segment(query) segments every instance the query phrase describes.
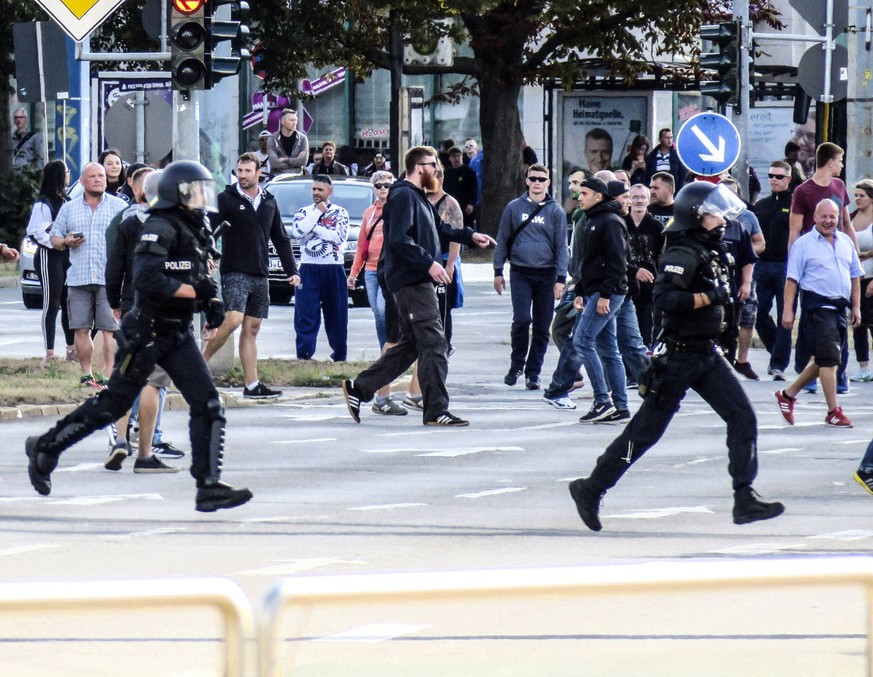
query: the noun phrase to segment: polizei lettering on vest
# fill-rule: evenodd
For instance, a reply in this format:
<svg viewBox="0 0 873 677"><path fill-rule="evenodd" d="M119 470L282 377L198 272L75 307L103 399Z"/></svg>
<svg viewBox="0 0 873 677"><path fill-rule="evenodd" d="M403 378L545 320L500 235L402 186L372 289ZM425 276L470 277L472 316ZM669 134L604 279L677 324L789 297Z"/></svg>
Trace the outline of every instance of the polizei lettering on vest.
<svg viewBox="0 0 873 677"><path fill-rule="evenodd" d="M189 261L165 261L165 269L172 271L188 271L192 269L192 263Z"/></svg>

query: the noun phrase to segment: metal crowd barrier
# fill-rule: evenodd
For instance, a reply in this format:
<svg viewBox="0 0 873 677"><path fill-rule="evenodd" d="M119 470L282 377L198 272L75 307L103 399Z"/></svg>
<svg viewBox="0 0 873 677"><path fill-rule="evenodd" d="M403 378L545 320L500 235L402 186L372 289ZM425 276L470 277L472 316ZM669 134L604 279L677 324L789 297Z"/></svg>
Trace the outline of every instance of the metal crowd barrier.
<svg viewBox="0 0 873 677"><path fill-rule="evenodd" d="M818 558L715 562L691 562L606 566L360 575L314 576L287 579L270 590L264 597L259 618L259 677L277 677L282 674L283 641L280 629L283 615L289 606L425 599L449 600L458 598L517 597L563 592L596 594L661 592L747 588L800 587L855 584L863 587L867 605L867 672L873 677L873 643L870 638L873 621L873 557L823 557Z"/></svg>
<svg viewBox="0 0 873 677"><path fill-rule="evenodd" d="M0 583L0 613L23 611L82 612L111 609L188 607L201 606L214 607L221 615L224 627L223 649L224 653L224 675L231 677L242 677L246 674L245 643L255 633L251 604L240 586L234 580L218 578L169 579L140 580Z"/></svg>

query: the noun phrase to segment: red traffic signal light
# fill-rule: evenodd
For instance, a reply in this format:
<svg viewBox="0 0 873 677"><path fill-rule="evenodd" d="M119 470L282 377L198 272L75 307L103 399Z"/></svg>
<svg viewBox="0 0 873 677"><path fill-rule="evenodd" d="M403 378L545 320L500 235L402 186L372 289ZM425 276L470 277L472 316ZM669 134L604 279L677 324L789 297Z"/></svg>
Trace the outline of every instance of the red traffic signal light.
<svg viewBox="0 0 873 677"><path fill-rule="evenodd" d="M175 10L183 14L190 14L196 12L202 8L206 1L207 0L172 0L172 3Z"/></svg>

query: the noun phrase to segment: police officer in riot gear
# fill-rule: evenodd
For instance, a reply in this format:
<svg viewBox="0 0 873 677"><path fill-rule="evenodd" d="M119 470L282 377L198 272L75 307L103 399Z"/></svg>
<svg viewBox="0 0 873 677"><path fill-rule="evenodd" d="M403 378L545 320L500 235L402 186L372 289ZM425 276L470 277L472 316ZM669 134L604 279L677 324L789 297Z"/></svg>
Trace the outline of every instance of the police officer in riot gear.
<svg viewBox="0 0 873 677"><path fill-rule="evenodd" d="M638 412L599 458L590 476L570 483L570 492L582 521L593 531L600 531L599 509L601 498L642 455L660 439L688 389L696 391L727 423L727 442L734 493L733 521L736 525L777 517L785 508L780 502L763 502L750 485L757 475L756 420L751 404L718 346L718 339L724 327L726 306L731 302L730 283L725 250L721 241L726 219L734 217L745 205L725 186L696 182L684 187L676 197L674 219L667 228L668 244L658 263L659 271L653 291L655 313L660 316L661 331L655 346L652 366L640 377L640 391L644 399Z"/></svg>
<svg viewBox="0 0 873 677"><path fill-rule="evenodd" d="M208 261L214 250L205 212L217 210L213 177L197 162L180 161L169 164L161 176L157 197L150 207L150 215L143 225L134 258L135 305L124 317L116 336L118 345L113 372L106 389L87 401L41 436L28 437L26 444L30 482L41 496L51 493L51 476L63 451L96 430L116 420L128 410L157 363L165 369L189 405L192 452L191 473L197 484L196 509L205 512L242 505L253 497L249 489L236 489L220 481L225 427L224 410L209 371L191 332L194 312L205 312L207 329L214 331L224 320L224 306L218 298L217 284L209 275Z"/></svg>

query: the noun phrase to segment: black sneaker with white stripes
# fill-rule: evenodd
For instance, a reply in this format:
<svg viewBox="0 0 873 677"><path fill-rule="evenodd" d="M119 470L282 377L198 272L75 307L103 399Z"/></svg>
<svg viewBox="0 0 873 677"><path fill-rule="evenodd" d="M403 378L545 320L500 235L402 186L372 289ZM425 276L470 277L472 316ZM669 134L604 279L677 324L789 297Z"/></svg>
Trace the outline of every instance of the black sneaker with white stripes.
<svg viewBox="0 0 873 677"><path fill-rule="evenodd" d="M615 407L610 402L602 403L597 403L595 402L587 414L584 415L578 420L582 423L592 423L601 421L613 415L616 411Z"/></svg>
<svg viewBox="0 0 873 677"><path fill-rule="evenodd" d="M353 381L349 380L344 380L342 384L342 388L349 413L356 423L360 423L360 412L362 399L361 394L354 386Z"/></svg>
<svg viewBox="0 0 873 677"><path fill-rule="evenodd" d="M424 425L431 426L460 427L469 426L469 421L460 418L448 412L446 412L427 422Z"/></svg>

